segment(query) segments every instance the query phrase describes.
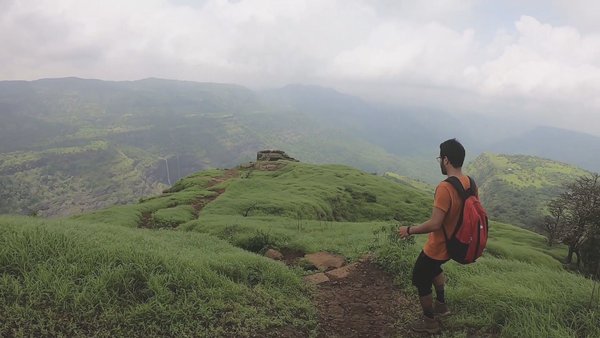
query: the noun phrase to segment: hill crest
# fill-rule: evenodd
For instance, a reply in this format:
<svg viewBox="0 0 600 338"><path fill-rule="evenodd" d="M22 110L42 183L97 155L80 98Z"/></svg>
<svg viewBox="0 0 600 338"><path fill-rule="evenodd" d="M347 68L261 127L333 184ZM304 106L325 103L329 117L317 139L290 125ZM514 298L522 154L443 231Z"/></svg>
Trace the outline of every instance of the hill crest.
<svg viewBox="0 0 600 338"><path fill-rule="evenodd" d="M529 155L515 155L495 154L487 152L482 154L469 164L465 171L471 175L476 180L482 200L492 219L519 225L533 230L539 217L545 213L547 202L562 192L563 186L581 176L589 174L587 171L565 163Z"/></svg>

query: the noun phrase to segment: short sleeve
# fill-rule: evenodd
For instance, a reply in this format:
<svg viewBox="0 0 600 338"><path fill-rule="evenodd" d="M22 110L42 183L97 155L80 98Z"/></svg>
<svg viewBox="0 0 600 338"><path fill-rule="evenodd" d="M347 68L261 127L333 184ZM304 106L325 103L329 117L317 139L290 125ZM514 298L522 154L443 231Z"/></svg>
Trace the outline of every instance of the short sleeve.
<svg viewBox="0 0 600 338"><path fill-rule="evenodd" d="M447 186L443 184L440 184L436 189L435 193L434 202L434 207L440 209L446 213L450 209L451 205L451 197L450 192Z"/></svg>

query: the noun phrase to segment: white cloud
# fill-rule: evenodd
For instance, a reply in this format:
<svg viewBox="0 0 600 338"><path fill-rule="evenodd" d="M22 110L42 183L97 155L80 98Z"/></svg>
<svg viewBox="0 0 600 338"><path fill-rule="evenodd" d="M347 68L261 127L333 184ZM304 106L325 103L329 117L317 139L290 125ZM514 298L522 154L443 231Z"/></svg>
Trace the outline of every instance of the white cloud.
<svg viewBox="0 0 600 338"><path fill-rule="evenodd" d="M553 2L556 4L557 10L565 15L565 19L569 21L569 23L581 31L588 33L600 33L600 2L592 0L554 0Z"/></svg>
<svg viewBox="0 0 600 338"><path fill-rule="evenodd" d="M415 84L428 83L432 85L450 85L460 78L460 74L470 58L470 52L475 51L473 30L458 32L436 23L429 23L422 25L403 22L386 22L374 27L366 41L351 49L340 52L333 60L331 66L331 76L351 78L357 80L411 82Z"/></svg>
<svg viewBox="0 0 600 338"><path fill-rule="evenodd" d="M582 37L577 30L571 27L553 27L547 24L543 24L531 17L524 16L516 24L518 35L517 40L506 44L498 57L486 62L480 67L482 91L491 94L514 94L527 96L531 95L541 98L551 98L559 96L568 97L579 96L600 89L600 37L596 36Z"/></svg>
<svg viewBox="0 0 600 338"><path fill-rule="evenodd" d="M510 112L564 126L564 110L572 114L567 123L573 128L600 133L600 100L597 94L600 89L600 26L595 24L595 2L576 0L570 8L571 1L554 0L557 13L568 7L562 23L542 22L528 6L521 17L499 18L496 13L483 12L479 2L458 0L417 1L401 0L246 0L236 1L216 0L194 1L175 0L97 1L57 0L0 0L0 79L34 79L46 77L75 76L119 80L139 79L150 76L201 81L234 82L252 86L277 86L292 82L303 82L351 89L358 93L413 104L428 105L453 111L458 110ZM486 26L486 16L494 23L502 21L501 28ZM493 39L486 38L488 31L498 31ZM511 2L512 11L517 11L520 2ZM546 2L535 2L536 6L543 6Z"/></svg>

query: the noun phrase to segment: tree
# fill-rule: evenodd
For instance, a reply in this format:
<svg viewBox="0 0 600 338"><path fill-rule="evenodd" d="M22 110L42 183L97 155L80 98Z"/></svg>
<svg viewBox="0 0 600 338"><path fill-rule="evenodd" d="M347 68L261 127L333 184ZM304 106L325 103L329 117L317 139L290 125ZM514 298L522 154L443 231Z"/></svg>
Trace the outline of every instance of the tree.
<svg viewBox="0 0 600 338"><path fill-rule="evenodd" d="M600 262L600 250L597 250L595 240L600 237L600 174L595 173L588 176L582 176L567 185L565 191L557 198L551 201L548 206L551 215L545 220L544 225L549 235L549 241L558 239L568 246L568 255L565 263L571 264L575 254L577 267L591 273L597 271L597 267Z"/></svg>
<svg viewBox="0 0 600 338"><path fill-rule="evenodd" d="M562 199L558 198L549 202L548 207L550 214L549 216L545 216L542 223L543 229L548 235L548 243L550 247L555 244L561 233L563 231L567 209L567 203Z"/></svg>

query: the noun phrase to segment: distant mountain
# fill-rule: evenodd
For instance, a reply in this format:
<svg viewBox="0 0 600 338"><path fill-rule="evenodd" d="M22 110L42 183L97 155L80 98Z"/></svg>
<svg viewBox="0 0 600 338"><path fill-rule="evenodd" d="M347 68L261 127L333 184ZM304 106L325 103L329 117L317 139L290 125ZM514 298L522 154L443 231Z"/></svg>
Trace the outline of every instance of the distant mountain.
<svg viewBox="0 0 600 338"><path fill-rule="evenodd" d="M68 214L115 204L129 203L144 195L156 194L179 178L200 169L231 164L252 158L262 142L235 117L241 113L259 109L260 103L252 91L236 85L208 84L152 79L130 82L112 82L66 78L26 82L22 81L0 82L0 133L2 140L0 151L0 179L2 183L0 213L34 213L42 215Z"/></svg>
<svg viewBox="0 0 600 338"><path fill-rule="evenodd" d="M402 161L401 166L395 171L407 176L416 177L432 183L441 178L435 158L437 156L439 143L443 140L454 137L470 139L461 129L461 122L450 114L439 111L412 107L395 107L368 102L356 97L338 92L332 89L315 86L289 85L283 88L262 92L263 96L269 104L285 107L290 111L300 112L319 124L376 145L389 154L399 157Z"/></svg>
<svg viewBox="0 0 600 338"><path fill-rule="evenodd" d="M304 162L345 164L370 172L392 172L434 184L443 178L435 159L440 141L458 137L467 148L467 161L490 149L505 149L507 153L545 154L548 158L563 160L593 169L598 160L590 154L597 153L597 140L574 132L555 133L547 140L543 138L548 132L526 132L530 127L490 117L456 116L446 112L416 107L394 107L370 102L325 87L296 85L265 91L253 91L238 85L152 79L121 82L65 78L33 81L0 81L0 213L32 213L44 216L75 213L114 204L130 203L147 194L155 194L190 173L209 168L229 167L255 158L256 151L263 149L282 149Z"/></svg>
<svg viewBox="0 0 600 338"><path fill-rule="evenodd" d="M332 128L350 131L383 148L393 154L405 156L420 156L423 152L435 150L439 143L439 139L450 137L457 134L461 128L458 120L450 115L439 111L411 108L392 107L368 102L357 97L341 93L329 88L315 86L289 85L282 88L265 92L264 96L267 101L303 113L322 124Z"/></svg>
<svg viewBox="0 0 600 338"><path fill-rule="evenodd" d="M371 172L402 171L402 162L399 157L349 131L329 127L296 110L287 112L284 107L266 104L261 97L249 89L235 85L150 79L127 82L117 82L66 78L34 81L0 81L0 198L0 213L18 213L48 215L69 214L116 204L129 203L145 195L157 193L190 173L208 168L229 167L255 158L257 150L265 148L282 148L295 157L309 162L350 164Z"/></svg>
<svg viewBox="0 0 600 338"><path fill-rule="evenodd" d="M538 157L521 155L498 155L490 153L484 153L478 157L465 169L466 173L472 176L477 182L482 203L487 210L491 219L514 224L533 229L535 225L535 220L543 213L547 202L561 193L564 185L589 172L567 164Z"/></svg>
<svg viewBox="0 0 600 338"><path fill-rule="evenodd" d="M481 115L462 115L429 108L410 106L392 106L368 102L357 97L345 94L329 88L296 84L277 89L261 92L262 96L269 105L285 106L288 111L299 112L322 125L348 133L381 147L385 151L402 159L402 166L396 171L403 175L419 179L432 184L438 183L442 177L435 159L439 152L439 145L442 141L452 138L458 138L467 148L467 162L473 159L483 152L489 151L490 147L529 131L532 126L503 118Z"/></svg>
<svg viewBox="0 0 600 338"><path fill-rule="evenodd" d="M549 127L538 127L490 146L489 150L493 152L517 154L526 154L548 158L572 164L591 171L600 172L600 137L588 134L567 130Z"/></svg>

